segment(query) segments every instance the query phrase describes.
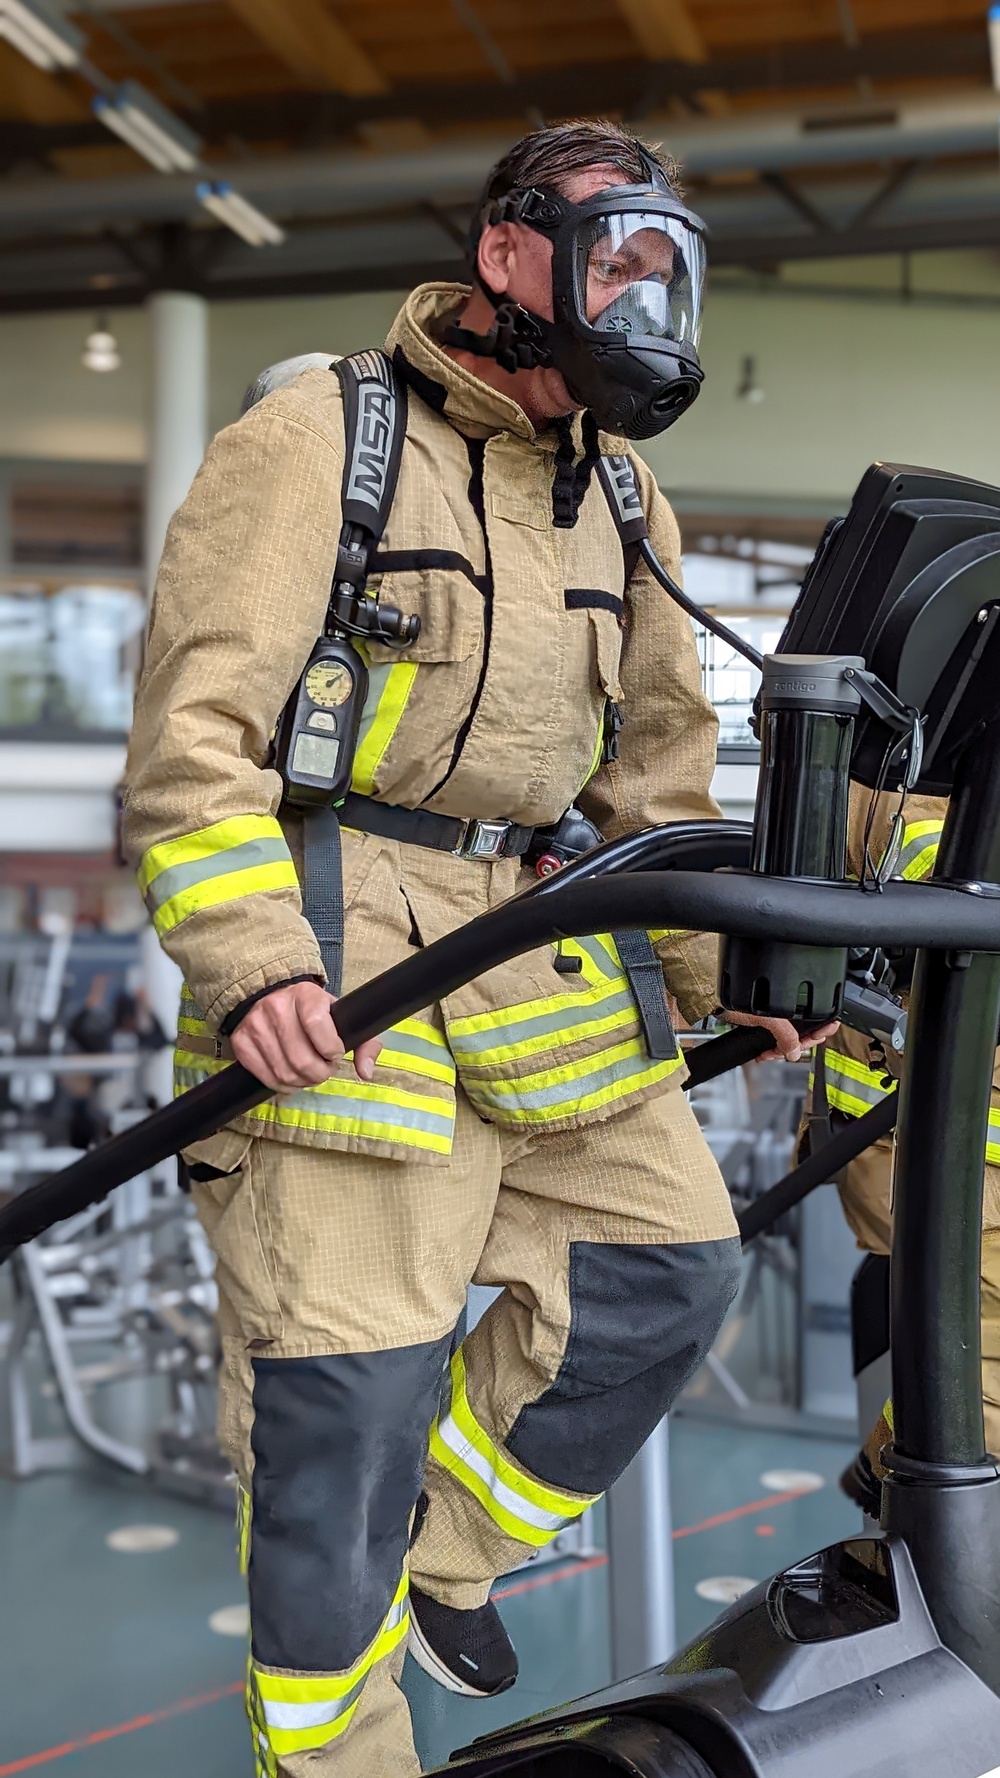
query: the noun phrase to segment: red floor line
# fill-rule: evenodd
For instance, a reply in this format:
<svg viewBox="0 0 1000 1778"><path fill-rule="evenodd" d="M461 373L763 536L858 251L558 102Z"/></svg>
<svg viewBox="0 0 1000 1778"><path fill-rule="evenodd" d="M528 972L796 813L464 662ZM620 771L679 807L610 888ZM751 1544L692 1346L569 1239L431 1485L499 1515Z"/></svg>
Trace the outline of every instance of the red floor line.
<svg viewBox="0 0 1000 1778"><path fill-rule="evenodd" d="M179 1701L163 1708L134 1718L127 1722L93 1732L80 1738L24 1757L0 1767L0 1778L9 1778L55 1760L212 1704L242 1692L245 1684L242 1680L215 1691ZM674 1540L692 1536L749 1515L799 1499L812 1490L791 1490L773 1494L715 1515L694 1525L675 1529L672 1534ZM520 1595L605 1566L609 1558L602 1553L527 1578L493 1594L493 1599L504 1599Z"/></svg>
<svg viewBox="0 0 1000 1778"><path fill-rule="evenodd" d="M107 1728L97 1730L81 1737L21 1758L0 1767L0 1778L11 1778L43 1764L104 1743L118 1737L159 1723L212 1704L243 1692L245 1683L241 1680L209 1693L180 1700L170 1705Z"/></svg>

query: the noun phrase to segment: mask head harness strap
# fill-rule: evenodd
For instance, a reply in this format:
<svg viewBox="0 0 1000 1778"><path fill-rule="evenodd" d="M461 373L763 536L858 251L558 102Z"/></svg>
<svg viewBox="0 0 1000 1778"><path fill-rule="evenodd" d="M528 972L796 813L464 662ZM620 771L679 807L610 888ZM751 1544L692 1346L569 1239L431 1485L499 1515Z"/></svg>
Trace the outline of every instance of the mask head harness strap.
<svg viewBox="0 0 1000 1778"><path fill-rule="evenodd" d="M468 245L475 281L496 312L492 327L482 334L453 321L442 330L443 342L478 356L491 357L507 372L553 367L561 372L575 401L592 410L600 427L635 437L652 436L666 428L695 399L702 377L694 344L696 313L690 314L691 328L679 338L643 337L628 317L617 331L604 330L587 320L574 259L575 246L596 218L643 215L670 234L678 264L685 270L702 251L703 223L684 207L656 159L642 148L643 182L605 188L577 205L549 186L533 185L490 198L474 221ZM489 286L478 268L478 248L485 228L506 222L518 223L547 237L553 244L552 275L553 320L549 320ZM695 307L700 298L700 276L693 281Z"/></svg>

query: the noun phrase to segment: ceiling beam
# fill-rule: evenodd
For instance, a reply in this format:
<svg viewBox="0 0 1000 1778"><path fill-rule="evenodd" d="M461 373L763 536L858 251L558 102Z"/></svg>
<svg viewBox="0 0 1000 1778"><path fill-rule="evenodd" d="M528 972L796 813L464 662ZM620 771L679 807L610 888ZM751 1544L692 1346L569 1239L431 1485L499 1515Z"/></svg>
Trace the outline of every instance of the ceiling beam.
<svg viewBox="0 0 1000 1778"><path fill-rule="evenodd" d="M700 32L692 19L686 0L617 0L619 9L646 57L654 62L674 59L687 63L704 63L707 59L707 51Z"/></svg>
<svg viewBox="0 0 1000 1778"><path fill-rule="evenodd" d="M290 229L286 245L264 255L197 229L189 234L190 251L180 254L188 268L186 285L216 301L406 289L421 281L462 278L462 262L441 231L442 251L429 233L424 248L414 236L412 212L391 217L361 231L332 229L320 245L311 230ZM107 234L84 241L67 238L48 244L43 252L31 244L10 244L0 252L0 313L136 305L156 286L162 255L162 230L144 228L126 240ZM752 271L775 271L784 263L1000 245L1000 204L994 210L942 220L940 212L885 226L832 228L777 234L741 233L738 212L726 228L712 231L712 267L742 267ZM178 252L188 231L176 230ZM384 249L399 241L396 256Z"/></svg>
<svg viewBox="0 0 1000 1778"><path fill-rule="evenodd" d="M367 53L319 0L252 0L226 0L229 7L271 51L281 61L309 86L322 84L337 92L362 97L387 93L388 83Z"/></svg>
<svg viewBox="0 0 1000 1778"><path fill-rule="evenodd" d="M351 137L364 123L417 118L434 128L446 116L451 124L515 119L534 108L547 117L606 114L610 110L634 116L651 112L674 96L693 98L706 88L737 92L771 90L777 104L786 88L849 85L861 74L878 81L933 77L990 80L989 54L984 31L891 33L864 39L855 50L833 41L693 64L676 60L567 65L502 84L499 80L408 84L404 90L356 95L312 90L209 101L187 120L208 142L308 142L310 146ZM32 68L0 42L0 64L9 67L21 93L30 79L35 106L46 110L32 122L24 104L7 108L22 115L0 119L0 157L42 158L49 148L85 146L106 141L106 130L91 120L67 87Z"/></svg>

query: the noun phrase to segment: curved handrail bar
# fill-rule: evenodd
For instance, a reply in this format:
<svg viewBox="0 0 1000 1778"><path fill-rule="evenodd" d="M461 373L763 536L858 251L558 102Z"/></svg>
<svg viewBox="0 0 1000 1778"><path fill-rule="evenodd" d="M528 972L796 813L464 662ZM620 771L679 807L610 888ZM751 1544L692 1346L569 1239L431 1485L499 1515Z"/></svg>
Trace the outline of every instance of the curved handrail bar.
<svg viewBox="0 0 1000 1778"><path fill-rule="evenodd" d="M483 915L343 997L337 1004L336 1024L348 1050L516 955L553 941L610 930L673 927L828 947L890 942L916 948L1000 953L1000 901L925 883L891 883L879 895L861 894L855 886L724 872L711 873L674 871L609 876L554 885L547 893L529 893ZM65 1217L98 1201L117 1185L207 1135L271 1095L270 1090L237 1063L25 1193L0 1212L0 1259Z"/></svg>

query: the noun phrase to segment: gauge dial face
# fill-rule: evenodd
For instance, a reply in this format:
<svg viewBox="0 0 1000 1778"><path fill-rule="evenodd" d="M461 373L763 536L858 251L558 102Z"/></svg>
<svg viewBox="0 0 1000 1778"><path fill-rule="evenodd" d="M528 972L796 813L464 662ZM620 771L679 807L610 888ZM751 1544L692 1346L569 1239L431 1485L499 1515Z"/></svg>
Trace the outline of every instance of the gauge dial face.
<svg viewBox="0 0 1000 1778"><path fill-rule="evenodd" d="M309 668L305 678L305 690L312 702L321 708L333 708L346 702L354 688L354 678L347 666L335 661L319 661Z"/></svg>

